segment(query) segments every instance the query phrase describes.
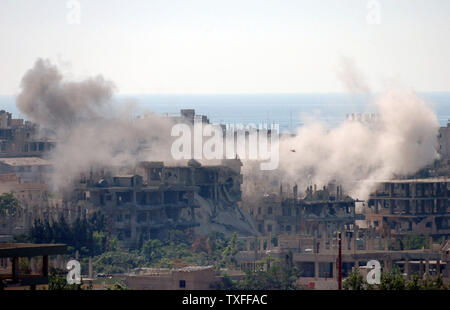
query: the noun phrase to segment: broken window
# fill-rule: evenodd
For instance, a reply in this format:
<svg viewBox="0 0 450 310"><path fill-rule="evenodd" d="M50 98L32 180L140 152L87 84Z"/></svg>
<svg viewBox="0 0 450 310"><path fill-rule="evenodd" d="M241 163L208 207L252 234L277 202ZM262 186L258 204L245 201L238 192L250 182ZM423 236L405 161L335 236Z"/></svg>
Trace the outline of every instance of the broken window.
<svg viewBox="0 0 450 310"><path fill-rule="evenodd" d="M164 202L167 203L176 203L178 197L177 192L173 191L168 191L164 192Z"/></svg>
<svg viewBox="0 0 450 310"><path fill-rule="evenodd" d="M127 229L126 231L125 229L125 238L130 238L131 236L131 230Z"/></svg>
<svg viewBox="0 0 450 310"><path fill-rule="evenodd" d="M151 168L149 171L149 179L153 181L161 181L162 172L162 168Z"/></svg>
<svg viewBox="0 0 450 310"><path fill-rule="evenodd" d="M179 283L179 288L186 288L186 281L184 280L180 280Z"/></svg>
<svg viewBox="0 0 450 310"><path fill-rule="evenodd" d="M146 222L147 218L147 214L142 212L143 213L139 213L137 217L137 222L140 223Z"/></svg>
<svg viewBox="0 0 450 310"><path fill-rule="evenodd" d="M161 202L161 194L158 192L150 192L148 195L148 203L151 205L159 205Z"/></svg>

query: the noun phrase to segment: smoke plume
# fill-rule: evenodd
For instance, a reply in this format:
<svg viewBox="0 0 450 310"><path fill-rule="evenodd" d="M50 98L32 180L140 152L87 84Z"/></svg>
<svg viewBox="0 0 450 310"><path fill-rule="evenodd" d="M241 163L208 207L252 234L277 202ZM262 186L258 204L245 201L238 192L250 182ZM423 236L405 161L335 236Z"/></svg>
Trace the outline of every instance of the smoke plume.
<svg viewBox="0 0 450 310"><path fill-rule="evenodd" d="M279 170L270 174L255 175L255 168L246 169L247 173L246 179L250 182L258 179L256 183L260 189L262 184L268 184L267 179L277 185L276 178L286 184L298 184L300 191L308 186L314 184L321 186L334 182L343 185L348 194L355 198L366 199L373 189L374 181L387 180L412 174L437 159L437 139L439 124L436 116L432 109L412 91L388 91L375 100L374 105L378 113L378 117L369 121L347 120L337 127L329 129L323 122L310 120L303 126L298 128L295 136L286 136L280 140L280 166Z"/></svg>
<svg viewBox="0 0 450 310"><path fill-rule="evenodd" d="M80 81L66 81L57 68L46 60L38 59L33 68L26 73L22 80L22 90L17 99L17 106L30 120L39 124L42 130L50 130L53 134L52 138L57 141L56 148L51 152L50 156L55 170L52 176L51 184L57 188L61 188L69 184L83 173L88 172L91 167L118 166L123 165L129 166L141 160L161 160L168 157L170 149L170 139L162 137L170 137L171 122L167 119L151 114L139 119L134 119L128 106L113 104L114 84L100 76Z"/></svg>
<svg viewBox="0 0 450 310"><path fill-rule="evenodd" d="M274 171L262 171L256 168L257 163L244 160L244 187L247 196L254 192L260 195L265 191L275 190L280 181L287 184L298 184L300 192L311 184L324 185L332 181L340 184L355 198L365 199L373 188L372 181L386 179L411 174L437 159L437 137L439 125L436 115L427 104L411 91L387 91L373 102L378 117L367 122L347 120L337 127L329 129L323 122L308 119L303 126L298 128L295 136L283 136L280 140L280 167ZM100 76L81 81L66 81L57 68L48 61L40 59L22 78L22 90L17 100L17 106L29 119L52 131L58 143L51 155L55 170L52 181L53 186L61 187L69 183L94 166L117 165L131 166L140 160L163 161L171 158L170 152L172 140L169 134L173 124L169 119L152 114L140 119L134 119L127 108L113 103L114 84ZM352 62L346 59L346 68L341 75L352 91L368 92L369 88L358 73Z"/></svg>
<svg viewBox="0 0 450 310"><path fill-rule="evenodd" d="M337 73L338 78L343 84L348 92L352 94L361 93L369 93L370 89L367 82L365 77L361 71L357 67L354 60L352 58L342 55L341 54L339 61L339 67Z"/></svg>

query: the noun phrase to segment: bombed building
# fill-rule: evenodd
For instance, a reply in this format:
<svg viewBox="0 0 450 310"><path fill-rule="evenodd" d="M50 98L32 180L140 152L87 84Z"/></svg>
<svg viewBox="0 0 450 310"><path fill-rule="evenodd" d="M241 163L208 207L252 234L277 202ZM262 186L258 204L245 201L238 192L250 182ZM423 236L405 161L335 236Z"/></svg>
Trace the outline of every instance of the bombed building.
<svg viewBox="0 0 450 310"><path fill-rule="evenodd" d="M373 227L385 236L417 233L429 235L437 238L450 236L450 213L448 181L446 178L430 178L426 179L417 179L395 180L379 182L377 188L370 196L366 210L366 217L369 225Z"/></svg>
<svg viewBox="0 0 450 310"><path fill-rule="evenodd" d="M0 113L0 157L37 156L41 156L52 149L55 145L54 141L50 141L47 139L40 139L37 137L38 129L37 125L28 121L24 121L23 119L13 119L11 113L1 110Z"/></svg>
<svg viewBox="0 0 450 310"><path fill-rule="evenodd" d="M276 234L299 235L309 236L314 235L329 235L338 230L351 229L355 223L355 220L362 217L356 214L355 207L355 200L346 195L342 191L342 187L331 184L329 186L325 186L321 189L317 189L317 186L309 186L304 195L299 196L298 191L298 187L294 186L291 193L284 193L280 186L280 195L272 194L263 196L259 203L255 203L250 202L250 212L255 218L258 225L259 232L263 234Z"/></svg>
<svg viewBox="0 0 450 310"><path fill-rule="evenodd" d="M123 246L134 246L141 240L146 240L150 238L165 238L170 229L183 229L190 228L195 229L200 233L215 230L226 232L238 231L244 235L252 233L251 219L240 211L238 203L241 199L241 190L242 176L240 172L242 163L238 160L224 160L221 165L211 166L203 166L192 159L185 165L167 166L162 162L141 162L126 174L112 172L113 169L91 174L80 179L74 190L66 200L76 209L85 215L92 212L100 211L107 216L109 231L116 235Z"/></svg>

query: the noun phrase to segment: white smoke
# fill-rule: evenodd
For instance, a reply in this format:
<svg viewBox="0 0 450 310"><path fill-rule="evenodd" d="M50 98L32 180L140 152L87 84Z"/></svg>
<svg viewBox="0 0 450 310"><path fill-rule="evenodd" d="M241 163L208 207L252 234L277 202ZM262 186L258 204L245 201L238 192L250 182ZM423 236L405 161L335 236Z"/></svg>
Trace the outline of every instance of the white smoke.
<svg viewBox="0 0 450 310"><path fill-rule="evenodd" d="M244 162L245 190L256 193L263 187L268 189L280 180L288 184L298 183L300 192L310 184L325 185L333 180L339 183L355 198L365 199L372 189L371 180L387 179L413 173L437 159L437 139L439 124L436 115L427 104L411 91L387 91L372 102L378 115L377 122L367 123L347 120L335 128L328 128L326 124L309 119L302 127L298 128L295 136L284 136L280 141L280 166L278 170L265 172L253 168L252 162ZM50 155L55 167L53 185L60 187L77 178L81 172L89 171L91 166L120 165L131 165L141 160L166 160L170 158L172 121L152 114L140 120L133 119L127 107L118 108L113 104L114 84L99 76L79 82L66 81L57 68L47 61L38 60L33 68L26 73L22 81L22 90L17 101L17 107L31 120L53 131L58 142L56 148ZM369 88L351 62L347 62L346 73L342 75L348 83L350 91L368 92Z"/></svg>
<svg viewBox="0 0 450 310"><path fill-rule="evenodd" d="M305 187L313 183L324 185L334 180L342 184L354 198L366 198L373 188L370 181L391 179L395 176L404 176L415 172L437 159L437 138L439 126L438 120L432 109L412 91L388 91L375 100L374 104L378 114L377 122L364 122L347 120L336 128L328 129L326 124L317 121L307 123L298 129L296 136L283 139L280 144L280 167L284 180L301 184Z"/></svg>

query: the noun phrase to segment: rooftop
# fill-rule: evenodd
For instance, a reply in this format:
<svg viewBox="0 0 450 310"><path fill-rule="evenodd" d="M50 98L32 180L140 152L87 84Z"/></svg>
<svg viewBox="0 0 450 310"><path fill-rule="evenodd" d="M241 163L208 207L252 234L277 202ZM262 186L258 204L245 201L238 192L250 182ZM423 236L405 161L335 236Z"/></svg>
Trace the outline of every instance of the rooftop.
<svg viewBox="0 0 450 310"><path fill-rule="evenodd" d="M28 257L50 255L57 255L66 253L66 244L42 244L20 243L0 243L0 257Z"/></svg>
<svg viewBox="0 0 450 310"><path fill-rule="evenodd" d="M11 158L0 158L0 163L1 163L12 166L47 166L52 164L48 161L38 157L13 157Z"/></svg>

